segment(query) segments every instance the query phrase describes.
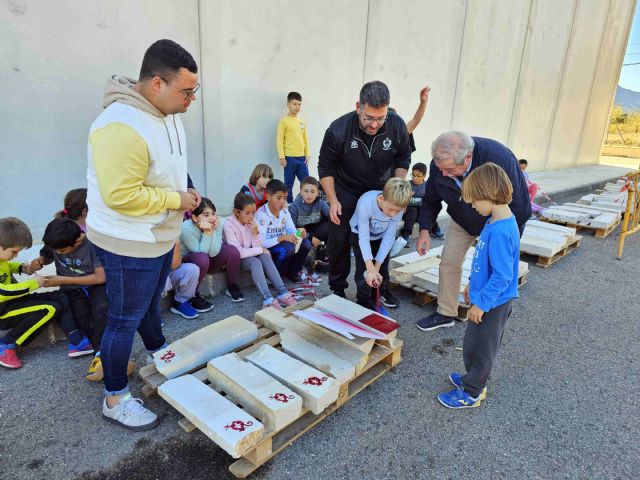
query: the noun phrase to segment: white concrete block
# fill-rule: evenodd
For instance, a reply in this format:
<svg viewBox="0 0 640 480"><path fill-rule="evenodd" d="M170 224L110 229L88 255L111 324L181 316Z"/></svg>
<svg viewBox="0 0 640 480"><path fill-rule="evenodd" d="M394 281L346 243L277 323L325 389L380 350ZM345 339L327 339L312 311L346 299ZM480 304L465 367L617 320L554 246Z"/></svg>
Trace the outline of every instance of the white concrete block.
<svg viewBox="0 0 640 480"><path fill-rule="evenodd" d="M262 369L300 395L303 399L304 406L317 415L321 413L324 409L337 400L339 392L339 385L336 380L298 360L293 358L269 345L265 345L245 358Z"/></svg>
<svg viewBox="0 0 640 480"><path fill-rule="evenodd" d="M178 378L168 380L158 387L159 395L195 425L201 431L234 458L239 458L246 451L257 443L263 435L264 429L263 424L203 383L192 375L185 375Z"/></svg>
<svg viewBox="0 0 640 480"><path fill-rule="evenodd" d="M337 380L340 385L352 379L355 375L355 365L326 349L320 347L289 330L285 330L280 334L281 344L285 353L306 363L331 376Z"/></svg>
<svg viewBox="0 0 640 480"><path fill-rule="evenodd" d="M613 224L619 217L619 214L609 213L602 213L597 217L591 220L590 226L597 228L607 228Z"/></svg>
<svg viewBox="0 0 640 480"><path fill-rule="evenodd" d="M390 259L389 264L389 268L390 270L404 266L424 259L433 257L438 258L440 257L444 246L440 246L429 250L429 252L423 256L419 255L418 251L414 251L404 255L394 257Z"/></svg>
<svg viewBox="0 0 640 480"><path fill-rule="evenodd" d="M235 352L209 360L207 368L208 377L212 384L232 397L236 403L241 404L250 414L258 419L270 430L278 431L300 417L303 405L302 398L258 367L241 359Z"/></svg>
<svg viewBox="0 0 640 480"><path fill-rule="evenodd" d="M238 316L232 316L202 328L175 342L153 354L155 365L159 372L167 378L174 378L199 366L205 364L213 358L230 352L248 344L257 339L258 331L256 324Z"/></svg>
<svg viewBox="0 0 640 480"><path fill-rule="evenodd" d="M286 313L270 308L258 311L255 315L256 321L276 332L281 333L286 330L290 330L303 338L323 348L328 350L351 363L355 366L356 374L360 373L364 368L368 359L368 354L363 352L357 348L333 337L316 328L310 326L304 323L294 316L286 316Z"/></svg>
<svg viewBox="0 0 640 480"><path fill-rule="evenodd" d="M424 258L415 262L404 265L389 272L391 281L399 283L411 283L414 274L436 265L440 264L440 259L437 257L427 257L429 258Z"/></svg>
<svg viewBox="0 0 640 480"><path fill-rule="evenodd" d="M556 220L571 223L578 223L590 220L589 219L589 216L585 214L564 210L560 207L551 207L543 210L543 215L549 219Z"/></svg>
<svg viewBox="0 0 640 480"><path fill-rule="evenodd" d="M529 220L525 225L553 231L560 233L565 234L571 237L575 237L576 233L576 229L573 227L569 227L550 223L536 220Z"/></svg>
<svg viewBox="0 0 640 480"><path fill-rule="evenodd" d="M598 203L597 202L587 206L592 210L596 210L601 213L620 213L620 209L618 208L610 208L602 206ZM565 203L564 206L575 206L577 207L584 206L586 205L581 205L577 203Z"/></svg>

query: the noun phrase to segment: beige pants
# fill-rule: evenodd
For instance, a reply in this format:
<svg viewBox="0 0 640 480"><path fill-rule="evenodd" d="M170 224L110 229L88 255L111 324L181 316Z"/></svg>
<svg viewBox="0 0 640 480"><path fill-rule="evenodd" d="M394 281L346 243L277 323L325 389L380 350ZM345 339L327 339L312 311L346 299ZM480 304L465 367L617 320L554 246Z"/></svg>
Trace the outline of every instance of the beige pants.
<svg viewBox="0 0 640 480"><path fill-rule="evenodd" d="M459 296L462 272L462 265L465 259L466 253L473 243L476 237L469 234L459 225L451 219L450 224L446 234L439 270L438 305L437 311L443 315L457 317L458 313Z"/></svg>

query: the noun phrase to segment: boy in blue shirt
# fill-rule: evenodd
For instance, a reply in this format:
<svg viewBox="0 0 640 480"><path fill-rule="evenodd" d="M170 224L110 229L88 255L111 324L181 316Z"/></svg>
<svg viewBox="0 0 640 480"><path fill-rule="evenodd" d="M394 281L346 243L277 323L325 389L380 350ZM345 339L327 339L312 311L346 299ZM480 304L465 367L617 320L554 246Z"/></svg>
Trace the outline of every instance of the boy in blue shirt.
<svg viewBox="0 0 640 480"><path fill-rule="evenodd" d="M513 189L510 181L504 170L496 164L489 162L471 171L462 184L462 198L482 215L490 217L483 228L476 246L469 285L464 292L465 301L471 305L463 345L463 356L466 374L452 372L448 378L457 388L449 392L438 394L438 401L447 408L477 408L486 397L486 384L494 366L506 323L511 314L513 299L518 297L517 285L520 248L520 237L517 223L508 205L511 201Z"/></svg>

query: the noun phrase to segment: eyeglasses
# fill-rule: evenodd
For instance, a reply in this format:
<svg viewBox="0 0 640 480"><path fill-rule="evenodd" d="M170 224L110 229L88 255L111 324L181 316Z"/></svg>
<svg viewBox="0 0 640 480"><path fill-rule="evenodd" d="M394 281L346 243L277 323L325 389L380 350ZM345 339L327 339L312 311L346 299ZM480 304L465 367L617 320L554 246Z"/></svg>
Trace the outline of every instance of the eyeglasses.
<svg viewBox="0 0 640 480"><path fill-rule="evenodd" d="M193 97L200 88L201 84L197 83L195 88L191 89L178 89L179 91L185 95L184 101L185 100L186 101ZM167 85L172 86L177 89L171 82L167 80L162 77L158 77L164 81Z"/></svg>
<svg viewBox="0 0 640 480"><path fill-rule="evenodd" d="M368 116L363 113L361 113L361 117L363 122L366 124L371 124L376 123L379 125L381 125L386 121L387 115L386 115L382 117L376 117L378 118Z"/></svg>

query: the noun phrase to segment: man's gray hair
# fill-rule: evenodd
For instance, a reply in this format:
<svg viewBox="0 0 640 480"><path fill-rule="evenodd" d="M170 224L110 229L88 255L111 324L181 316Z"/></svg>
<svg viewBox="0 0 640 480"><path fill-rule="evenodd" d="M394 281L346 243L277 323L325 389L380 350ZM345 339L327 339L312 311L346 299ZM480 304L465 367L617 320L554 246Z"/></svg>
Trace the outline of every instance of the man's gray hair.
<svg viewBox="0 0 640 480"><path fill-rule="evenodd" d="M390 101L390 93L388 87L382 81L372 81L364 84L360 91L359 98L359 102L362 107L365 104L373 108L381 108L389 105Z"/></svg>
<svg viewBox="0 0 640 480"><path fill-rule="evenodd" d="M431 149L432 157L436 163L450 158L454 159L456 164L460 165L464 164L464 160L468 153L472 151L474 147L474 141L472 137L463 132L455 131L450 131L439 135L433 143Z"/></svg>

